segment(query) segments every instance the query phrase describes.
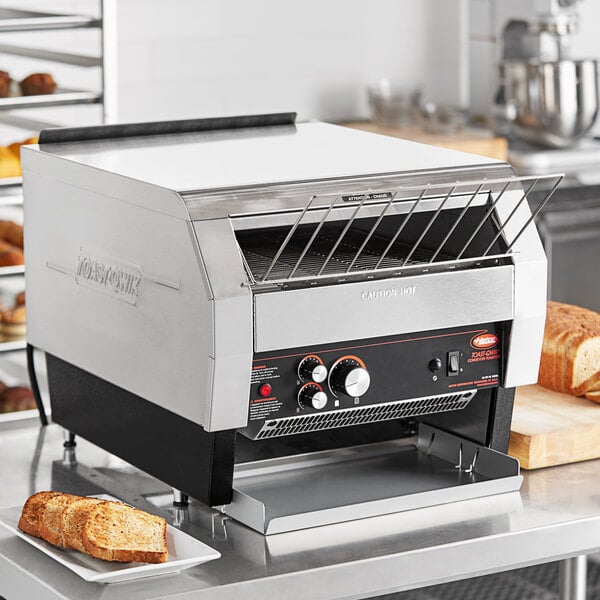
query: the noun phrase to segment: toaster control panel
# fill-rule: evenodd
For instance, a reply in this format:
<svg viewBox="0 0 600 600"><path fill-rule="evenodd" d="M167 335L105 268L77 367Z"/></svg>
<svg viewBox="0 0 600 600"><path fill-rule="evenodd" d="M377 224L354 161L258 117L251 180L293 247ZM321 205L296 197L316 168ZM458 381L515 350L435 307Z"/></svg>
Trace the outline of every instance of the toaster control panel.
<svg viewBox="0 0 600 600"><path fill-rule="evenodd" d="M507 327L505 323L488 323L481 325L353 341L335 344L324 344L309 348L299 348L256 354L253 363L249 404L249 422L277 419L381 404L501 385L503 365L503 341Z"/></svg>

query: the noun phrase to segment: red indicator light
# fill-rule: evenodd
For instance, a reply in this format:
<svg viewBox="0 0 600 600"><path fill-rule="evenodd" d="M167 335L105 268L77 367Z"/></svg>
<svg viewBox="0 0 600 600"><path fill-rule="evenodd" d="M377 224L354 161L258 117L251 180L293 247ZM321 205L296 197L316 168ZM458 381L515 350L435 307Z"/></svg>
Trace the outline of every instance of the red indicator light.
<svg viewBox="0 0 600 600"><path fill-rule="evenodd" d="M258 390L259 394L263 397L267 397L271 395L272 389L271 385L267 384L264 384L260 386Z"/></svg>

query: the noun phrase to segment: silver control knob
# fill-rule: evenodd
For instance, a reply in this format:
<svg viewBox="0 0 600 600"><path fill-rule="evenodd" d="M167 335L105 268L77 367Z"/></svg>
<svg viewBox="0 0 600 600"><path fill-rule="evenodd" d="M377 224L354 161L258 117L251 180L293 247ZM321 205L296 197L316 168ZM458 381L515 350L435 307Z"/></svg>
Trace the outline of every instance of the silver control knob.
<svg viewBox="0 0 600 600"><path fill-rule="evenodd" d="M334 394L341 393L353 398L357 398L363 396L368 390L370 386L370 376L363 364L354 358L343 358L336 362L333 366L330 373L329 384L331 389Z"/></svg>
<svg viewBox="0 0 600 600"><path fill-rule="evenodd" d="M344 384L346 394L351 397L359 397L364 395L370 387L370 376L367 370L363 368L358 367L351 370L346 376Z"/></svg>
<svg viewBox="0 0 600 600"><path fill-rule="evenodd" d="M298 369L298 375L301 380L308 382L313 381L319 383L324 382L327 378L328 372L327 368L317 356L307 356L300 362Z"/></svg>
<svg viewBox="0 0 600 600"><path fill-rule="evenodd" d="M326 393L322 390L321 386L310 382L301 388L298 395L298 402L301 408L312 408L318 410L323 409L327 404L328 399Z"/></svg>

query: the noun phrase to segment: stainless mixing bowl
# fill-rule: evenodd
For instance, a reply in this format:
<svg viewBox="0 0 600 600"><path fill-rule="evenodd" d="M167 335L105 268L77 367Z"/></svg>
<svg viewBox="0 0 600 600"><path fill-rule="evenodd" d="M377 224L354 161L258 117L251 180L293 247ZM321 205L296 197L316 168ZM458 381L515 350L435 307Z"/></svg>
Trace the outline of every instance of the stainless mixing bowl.
<svg viewBox="0 0 600 600"><path fill-rule="evenodd" d="M546 146L563 148L572 146L590 130L597 118L599 97L597 70L597 60L582 60L578 61L564 60L555 62L521 61L505 61L501 66L501 76L503 101L512 112L513 128L517 136L531 143Z"/></svg>

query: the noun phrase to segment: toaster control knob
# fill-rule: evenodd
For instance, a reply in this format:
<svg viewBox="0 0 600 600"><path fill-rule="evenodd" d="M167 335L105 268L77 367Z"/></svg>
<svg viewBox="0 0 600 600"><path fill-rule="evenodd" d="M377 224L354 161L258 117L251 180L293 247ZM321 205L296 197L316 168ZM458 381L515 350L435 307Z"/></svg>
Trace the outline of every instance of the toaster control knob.
<svg viewBox="0 0 600 600"><path fill-rule="evenodd" d="M341 357L332 367L330 373L329 384L331 389L334 394L341 393L353 398L357 398L364 395L368 390L370 386L370 375L361 359L354 357Z"/></svg>
<svg viewBox="0 0 600 600"><path fill-rule="evenodd" d="M323 390L321 386L315 383L308 383L301 388L298 395L298 402L301 408L311 408L319 410L323 409L327 403L327 395Z"/></svg>
<svg viewBox="0 0 600 600"><path fill-rule="evenodd" d="M298 375L301 380L308 382L313 381L319 383L321 383L326 380L328 373L327 368L319 357L315 355L309 355L304 358L299 365L298 370Z"/></svg>

